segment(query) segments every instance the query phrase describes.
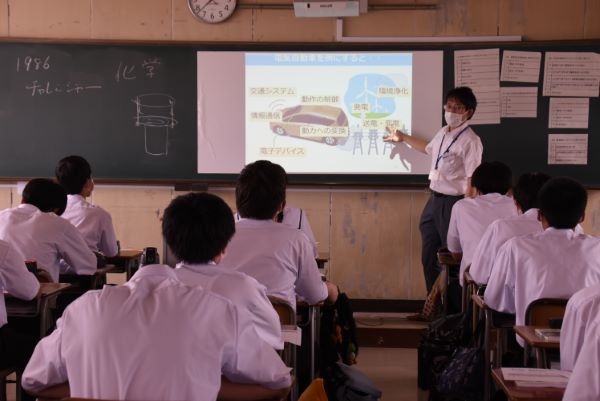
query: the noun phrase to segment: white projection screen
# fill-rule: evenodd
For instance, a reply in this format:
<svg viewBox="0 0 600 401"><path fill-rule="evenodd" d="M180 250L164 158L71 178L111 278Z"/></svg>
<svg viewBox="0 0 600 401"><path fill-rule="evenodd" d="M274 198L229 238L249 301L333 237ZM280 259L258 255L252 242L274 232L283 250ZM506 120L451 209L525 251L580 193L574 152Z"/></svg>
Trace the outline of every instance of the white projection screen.
<svg viewBox="0 0 600 401"><path fill-rule="evenodd" d="M238 174L245 164L261 159L270 160L283 166L289 174L328 175L351 175L428 174L431 158L404 145L384 144L385 126L397 127L410 134L429 141L442 125L443 51L389 52L283 52L199 51L197 55L198 115L198 174Z"/></svg>

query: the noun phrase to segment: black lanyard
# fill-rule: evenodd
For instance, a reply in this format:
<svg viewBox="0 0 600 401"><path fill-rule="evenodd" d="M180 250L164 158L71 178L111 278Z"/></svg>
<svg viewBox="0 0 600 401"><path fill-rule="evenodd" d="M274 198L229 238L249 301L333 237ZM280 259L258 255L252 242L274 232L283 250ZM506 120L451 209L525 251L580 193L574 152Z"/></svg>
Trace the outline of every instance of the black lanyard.
<svg viewBox="0 0 600 401"><path fill-rule="evenodd" d="M435 170L439 169L438 168L439 162L449 151L451 147L468 127L469 126L466 126L457 134L443 153L440 153L441 151L444 140L446 134L445 133L443 137L439 147L438 154L435 165Z"/></svg>

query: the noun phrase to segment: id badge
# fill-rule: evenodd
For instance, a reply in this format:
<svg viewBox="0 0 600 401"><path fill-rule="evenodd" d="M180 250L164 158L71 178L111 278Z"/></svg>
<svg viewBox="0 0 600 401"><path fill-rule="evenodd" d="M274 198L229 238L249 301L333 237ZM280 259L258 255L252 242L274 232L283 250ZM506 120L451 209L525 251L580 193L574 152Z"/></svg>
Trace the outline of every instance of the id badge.
<svg viewBox="0 0 600 401"><path fill-rule="evenodd" d="M433 170L431 170L428 177L430 181L436 181L440 179L440 174L439 170L435 169Z"/></svg>

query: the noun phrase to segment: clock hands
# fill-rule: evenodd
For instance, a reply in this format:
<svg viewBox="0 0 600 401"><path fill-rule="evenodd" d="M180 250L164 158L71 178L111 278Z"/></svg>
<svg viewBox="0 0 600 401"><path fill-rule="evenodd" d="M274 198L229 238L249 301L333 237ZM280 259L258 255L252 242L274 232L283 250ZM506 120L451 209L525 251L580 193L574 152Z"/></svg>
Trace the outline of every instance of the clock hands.
<svg viewBox="0 0 600 401"><path fill-rule="evenodd" d="M209 0L197 11L199 12L201 11L206 7L211 4L219 4L215 1L213 0Z"/></svg>

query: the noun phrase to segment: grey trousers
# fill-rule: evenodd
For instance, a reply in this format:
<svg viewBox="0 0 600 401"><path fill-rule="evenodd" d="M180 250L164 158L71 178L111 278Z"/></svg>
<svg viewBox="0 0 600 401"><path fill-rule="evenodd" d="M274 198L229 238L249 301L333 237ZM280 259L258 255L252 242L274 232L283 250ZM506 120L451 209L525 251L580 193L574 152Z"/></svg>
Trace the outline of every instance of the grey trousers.
<svg viewBox="0 0 600 401"><path fill-rule="evenodd" d="M435 193L432 193L422 212L419 226L422 240L422 250L421 257L427 291L429 293L440 272L440 268L437 262L437 252L441 247L446 247L447 241L447 235L450 219L452 207L457 201L463 198L463 196L454 196Z"/></svg>

